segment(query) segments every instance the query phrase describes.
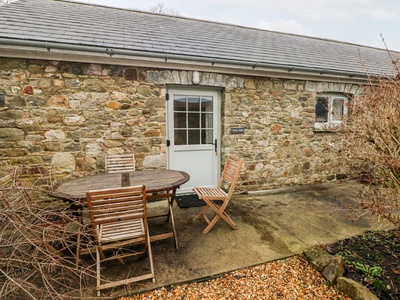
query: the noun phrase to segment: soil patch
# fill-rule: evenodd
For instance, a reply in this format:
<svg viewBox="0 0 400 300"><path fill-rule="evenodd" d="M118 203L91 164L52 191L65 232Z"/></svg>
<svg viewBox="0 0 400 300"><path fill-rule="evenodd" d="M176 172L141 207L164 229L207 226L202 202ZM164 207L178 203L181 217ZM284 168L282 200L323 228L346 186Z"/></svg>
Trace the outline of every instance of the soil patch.
<svg viewBox="0 0 400 300"><path fill-rule="evenodd" d="M400 299L400 231L392 230L390 231L369 231L362 235L342 240L334 244L329 246L327 250L332 254L338 254L342 256L346 263L346 277L354 280L362 284L372 291L379 299L386 300Z"/></svg>

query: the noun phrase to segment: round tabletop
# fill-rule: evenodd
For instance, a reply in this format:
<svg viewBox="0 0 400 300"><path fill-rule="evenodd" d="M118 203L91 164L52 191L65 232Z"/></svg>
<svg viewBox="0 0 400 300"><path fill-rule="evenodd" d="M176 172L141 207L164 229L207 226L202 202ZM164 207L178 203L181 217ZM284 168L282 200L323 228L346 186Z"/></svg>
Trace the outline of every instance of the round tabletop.
<svg viewBox="0 0 400 300"><path fill-rule="evenodd" d="M178 188L183 184L190 180L190 175L183 171L159 169L161 170L150 170L136 171L124 173L108 173L82 177L66 181L57 188L54 194L60 197L73 200L77 200L86 198L86 192L90 190L117 188L124 186L129 186L144 185L148 193L152 193L160 191L165 191Z"/></svg>

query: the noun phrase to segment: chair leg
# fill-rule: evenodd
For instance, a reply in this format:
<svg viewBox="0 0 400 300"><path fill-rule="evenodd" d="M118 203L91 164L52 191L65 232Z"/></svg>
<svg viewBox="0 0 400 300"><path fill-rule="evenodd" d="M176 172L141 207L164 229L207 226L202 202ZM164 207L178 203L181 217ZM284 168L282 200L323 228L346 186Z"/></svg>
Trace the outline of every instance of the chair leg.
<svg viewBox="0 0 400 300"><path fill-rule="evenodd" d="M231 226L232 229L236 230L237 228L237 226L232 220L229 216L224 213L223 216L223 217L217 214L215 216L209 223L207 227L204 229L203 233L208 233L217 222L220 218L221 218L226 221L227 224Z"/></svg>
<svg viewBox="0 0 400 300"><path fill-rule="evenodd" d="M207 203L206 201L206 205L203 209L198 215L197 218L198 220L202 219L205 214L210 207Z"/></svg>
<svg viewBox="0 0 400 300"><path fill-rule="evenodd" d="M237 226L229 216L224 212L223 213L221 217L221 218L225 220L225 222L231 226L232 228L236 230L237 228Z"/></svg>
<svg viewBox="0 0 400 300"><path fill-rule="evenodd" d="M152 278L152 282L155 283L154 270L153 261L151 245L149 233L148 229L147 231L147 249L149 258L150 266L151 275L153 276Z"/></svg>
<svg viewBox="0 0 400 300"><path fill-rule="evenodd" d="M226 223L232 227L232 229L237 229L237 226L229 216L217 206L215 204L212 200L209 200L205 198L206 199L202 199L206 202L207 205L207 209L209 208L213 209L216 214L213 219L209 222L207 222L208 226L204 229L203 233L208 233L221 217ZM206 210L205 208L198 216L203 215L203 217L206 217L205 213L202 212Z"/></svg>

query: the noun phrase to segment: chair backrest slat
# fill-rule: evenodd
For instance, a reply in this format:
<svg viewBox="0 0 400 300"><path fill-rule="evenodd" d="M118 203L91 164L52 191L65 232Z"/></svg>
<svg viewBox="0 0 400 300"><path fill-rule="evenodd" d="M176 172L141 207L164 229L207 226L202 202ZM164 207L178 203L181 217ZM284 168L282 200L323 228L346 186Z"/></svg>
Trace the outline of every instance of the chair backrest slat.
<svg viewBox="0 0 400 300"><path fill-rule="evenodd" d="M218 187L221 188L224 182L228 182L230 184L229 189L229 194L232 194L236 185L241 169L244 160L242 158L238 158L234 156L229 156L225 164L224 169L219 182Z"/></svg>
<svg viewBox="0 0 400 300"><path fill-rule="evenodd" d="M105 159L105 164L106 172L109 173L117 173L135 171L135 164L136 162L133 153L130 153L126 154L112 154L106 156Z"/></svg>
<svg viewBox="0 0 400 300"><path fill-rule="evenodd" d="M87 194L88 206L93 227L94 226L101 224L144 218L146 217L146 195L144 186L135 186L133 187L127 187L111 189L88 191Z"/></svg>

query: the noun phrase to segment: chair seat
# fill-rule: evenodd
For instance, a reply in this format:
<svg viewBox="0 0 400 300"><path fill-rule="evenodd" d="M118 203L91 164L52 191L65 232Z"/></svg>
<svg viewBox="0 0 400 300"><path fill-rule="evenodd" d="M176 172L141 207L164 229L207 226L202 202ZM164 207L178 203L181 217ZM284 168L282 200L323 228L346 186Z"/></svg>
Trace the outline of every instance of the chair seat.
<svg viewBox="0 0 400 300"><path fill-rule="evenodd" d="M194 188L194 190L200 199L203 199L205 197L211 197L213 201L214 200L223 200L227 197L227 193L223 190L219 188L211 188L201 187L198 187Z"/></svg>
<svg viewBox="0 0 400 300"><path fill-rule="evenodd" d="M138 219L133 220L122 221L117 224L105 224L99 225L99 241L101 244L134 238L141 237L145 234L142 220Z"/></svg>

